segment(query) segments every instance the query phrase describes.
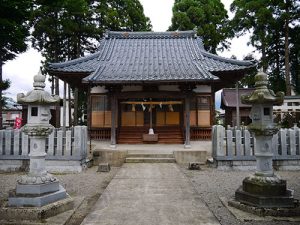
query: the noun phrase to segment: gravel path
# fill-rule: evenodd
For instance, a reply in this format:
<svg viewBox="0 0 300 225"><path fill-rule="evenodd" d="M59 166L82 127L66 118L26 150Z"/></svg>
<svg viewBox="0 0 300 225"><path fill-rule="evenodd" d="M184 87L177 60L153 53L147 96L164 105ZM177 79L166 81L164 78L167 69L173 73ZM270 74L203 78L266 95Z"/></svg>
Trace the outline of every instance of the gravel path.
<svg viewBox="0 0 300 225"><path fill-rule="evenodd" d="M213 212L218 219L222 225L262 225L260 224L269 225L299 225L300 222L273 221L269 222L265 221L256 221L242 222L236 219L228 210L222 203L219 197L225 197L228 199L234 196L235 190L242 184L242 180L247 176L254 172L230 171L219 171L215 169L205 167L199 171L191 170L181 167L181 169L186 176L190 179L191 183L200 195L204 202L208 205L209 209ZM295 190L295 198L300 199L300 171L279 171L275 173L287 180L288 188Z"/></svg>
<svg viewBox="0 0 300 225"><path fill-rule="evenodd" d="M107 186L118 170L118 168L111 168L111 171L107 173L102 173L96 172L98 167L94 166L95 167L89 168L81 173L65 174L52 174L56 176L59 180L61 185L65 188L68 194L72 197L77 197L79 196L84 198L81 204L66 225L79 225L91 209L95 203ZM15 188L17 178L26 173L2 173L0 176L0 202L8 197L8 191Z"/></svg>

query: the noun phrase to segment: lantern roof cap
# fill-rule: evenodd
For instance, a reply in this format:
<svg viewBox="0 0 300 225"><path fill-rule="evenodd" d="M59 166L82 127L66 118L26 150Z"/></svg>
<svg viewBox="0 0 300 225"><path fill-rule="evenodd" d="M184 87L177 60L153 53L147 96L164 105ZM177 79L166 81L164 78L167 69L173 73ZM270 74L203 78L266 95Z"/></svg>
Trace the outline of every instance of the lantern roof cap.
<svg viewBox="0 0 300 225"><path fill-rule="evenodd" d="M22 93L17 94L17 102L21 104L30 105L28 104L39 105L51 105L59 103L60 99L59 96L55 95L53 96L48 92L44 90L45 86L45 76L41 74L40 70L37 75L34 76L34 81L33 85L34 89L30 91L25 95Z"/></svg>
<svg viewBox="0 0 300 225"><path fill-rule="evenodd" d="M282 92L278 92L275 94L272 90L267 87L268 83L268 78L267 80L268 75L262 71L259 71L255 76L255 90L250 94L241 96L241 100L243 104L248 104L252 105L257 104L266 104L281 105L283 102L284 97L284 93Z"/></svg>

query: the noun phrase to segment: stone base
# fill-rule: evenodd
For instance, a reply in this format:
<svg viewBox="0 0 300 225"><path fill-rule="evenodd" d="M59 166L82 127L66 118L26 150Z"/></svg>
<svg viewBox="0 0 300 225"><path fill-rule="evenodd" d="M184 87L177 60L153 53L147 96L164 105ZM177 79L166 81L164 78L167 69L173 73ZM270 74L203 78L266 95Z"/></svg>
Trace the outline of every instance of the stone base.
<svg viewBox="0 0 300 225"><path fill-rule="evenodd" d="M236 201L252 206L253 206L261 208L291 208L295 207L293 195L293 191L291 190L286 190L286 194L281 196L265 196L261 195L253 194L246 192L240 187L235 193L235 197Z"/></svg>
<svg viewBox="0 0 300 225"><path fill-rule="evenodd" d="M294 207L294 203L293 192L292 190L286 189L286 181L281 179L276 176L268 176L266 177L262 176L253 175L246 177L243 181L243 186L238 189L235 193L235 199L241 203L253 206L264 208L290 208Z"/></svg>
<svg viewBox="0 0 300 225"><path fill-rule="evenodd" d="M266 196L279 196L286 195L286 189L287 191L286 184L286 180L283 180L276 176L265 177L261 176L254 175L247 177L243 180L243 191L248 192L252 194L254 194Z"/></svg>
<svg viewBox="0 0 300 225"><path fill-rule="evenodd" d="M14 191L16 190L9 192L8 205L10 207L40 207L60 200L66 198L67 194L64 188L60 185L59 186L59 190L52 192L39 195L35 194L19 194Z"/></svg>
<svg viewBox="0 0 300 225"><path fill-rule="evenodd" d="M74 200L68 195L64 199L51 203L41 207L13 207L3 206L0 210L0 220L14 221L33 220L43 220L57 215L61 213L65 212L74 208ZM20 223L15 223L18 224Z"/></svg>
<svg viewBox="0 0 300 225"><path fill-rule="evenodd" d="M249 213L262 217L270 216L273 217L299 217L300 215L300 210L299 203L296 199L294 202L294 207L290 208L264 208L252 206L245 204L233 199L232 199L228 201L228 206L230 206L243 211Z"/></svg>
<svg viewBox="0 0 300 225"><path fill-rule="evenodd" d="M53 182L48 183L36 184L17 184L16 189L16 193L17 195L22 194L27 195L25 194L34 195L41 195L47 193L54 192L59 190L59 184L58 180Z"/></svg>

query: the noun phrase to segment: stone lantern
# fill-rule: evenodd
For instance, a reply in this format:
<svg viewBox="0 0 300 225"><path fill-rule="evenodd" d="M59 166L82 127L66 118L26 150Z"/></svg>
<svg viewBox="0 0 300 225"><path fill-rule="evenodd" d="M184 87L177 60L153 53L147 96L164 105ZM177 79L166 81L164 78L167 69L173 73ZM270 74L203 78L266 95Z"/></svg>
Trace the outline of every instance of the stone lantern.
<svg viewBox="0 0 300 225"><path fill-rule="evenodd" d="M272 163L273 152L272 147L272 136L277 133L279 129L275 123L273 123L273 105L280 105L283 103L284 93L280 92L275 95L273 91L267 88L268 81L267 78L267 74L260 72L255 77L255 89L253 93L247 96L242 96L241 99L242 103L252 105L250 116L252 122L248 127L250 131L256 137L256 147L255 151L256 161L256 170L255 174L245 178L243 181L243 185L235 192L235 200L244 204L261 208L272 208L277 207L281 208L288 207L294 207L293 191L286 188L286 181L274 174Z"/></svg>
<svg viewBox="0 0 300 225"><path fill-rule="evenodd" d="M52 96L44 90L45 84L45 76L40 73L34 77L33 90L24 95L23 93L17 95L17 102L23 104L28 105L28 123L22 127L22 131L30 137L30 152L29 156L30 160L29 174L23 176L18 179L15 192L11 192L8 201L8 206L34 206L39 207L66 198L67 194L64 188L59 183L58 179L46 171L45 159L46 155L45 148L47 136L52 132L53 126L48 123L51 117L50 110L50 106L59 103L60 99L59 96Z"/></svg>

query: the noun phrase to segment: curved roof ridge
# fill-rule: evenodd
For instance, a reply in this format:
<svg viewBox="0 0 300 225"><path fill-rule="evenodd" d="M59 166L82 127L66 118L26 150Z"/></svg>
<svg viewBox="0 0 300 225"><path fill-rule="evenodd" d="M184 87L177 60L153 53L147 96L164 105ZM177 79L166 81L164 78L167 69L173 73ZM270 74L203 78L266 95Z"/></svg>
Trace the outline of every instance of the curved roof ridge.
<svg viewBox="0 0 300 225"><path fill-rule="evenodd" d="M96 51L96 52L79 58L63 62L53 63L49 63L49 68L57 68L64 67L76 64L82 62L87 61L92 59L97 58L100 53L100 51Z"/></svg>
<svg viewBox="0 0 300 225"><path fill-rule="evenodd" d="M248 60L241 60L231 59L216 55L208 52L203 49L200 49L201 52L204 56L218 60L229 63L234 64L245 66L250 66L254 64L254 61Z"/></svg>
<svg viewBox="0 0 300 225"><path fill-rule="evenodd" d="M197 64L197 62L195 61L193 61L194 66L196 67L199 72L203 75L205 79L212 80L219 80L219 78L218 77L214 75L210 72L204 68L203 67L201 64Z"/></svg>
<svg viewBox="0 0 300 225"><path fill-rule="evenodd" d="M192 30L188 30L190 31L177 31L157 32L150 31L146 32L137 32L117 31L108 31L105 36L105 38L129 39L139 39L156 38L160 39L171 38L184 38L191 37L196 38L196 32Z"/></svg>

